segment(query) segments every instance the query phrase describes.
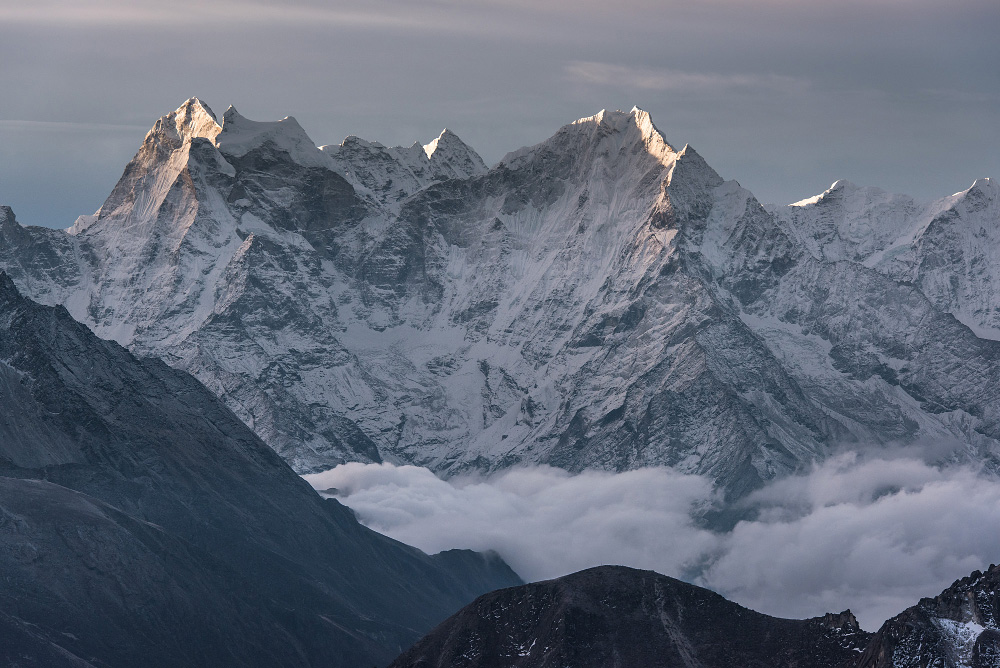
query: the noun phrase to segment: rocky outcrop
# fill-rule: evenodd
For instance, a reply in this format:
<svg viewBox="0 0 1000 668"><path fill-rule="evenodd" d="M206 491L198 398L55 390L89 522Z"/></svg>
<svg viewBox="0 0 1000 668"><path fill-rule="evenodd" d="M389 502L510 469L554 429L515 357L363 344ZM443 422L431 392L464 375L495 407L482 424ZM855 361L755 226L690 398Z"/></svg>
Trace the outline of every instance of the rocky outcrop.
<svg viewBox="0 0 1000 668"><path fill-rule="evenodd" d="M856 668L911 668L937 666L944 668L995 668L1000 665L1000 567L991 565L985 573L975 571L968 577L959 580L935 598L924 598L916 605L885 623L875 635Z"/></svg>
<svg viewBox="0 0 1000 668"><path fill-rule="evenodd" d="M541 668L571 666L578 668L624 666L704 668L759 667L831 668L852 663L869 639L849 611L810 620L779 619L748 610L712 592L653 572L607 566L583 571L558 579L487 593L446 621L391 663L391 668Z"/></svg>

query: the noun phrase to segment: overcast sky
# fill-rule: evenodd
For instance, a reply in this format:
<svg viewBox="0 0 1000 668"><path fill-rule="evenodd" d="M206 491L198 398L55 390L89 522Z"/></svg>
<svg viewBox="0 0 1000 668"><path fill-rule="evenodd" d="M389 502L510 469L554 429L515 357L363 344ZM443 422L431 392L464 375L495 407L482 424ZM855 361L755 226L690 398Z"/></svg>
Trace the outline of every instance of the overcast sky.
<svg viewBox="0 0 1000 668"><path fill-rule="evenodd" d="M1000 3L995 0L836 0L617 0L492 0L321 2L149 2L142 0L44 1L0 0L0 204L12 205L22 223L64 226L99 207L154 120L197 95L220 113L232 103L248 118L267 121L293 114L317 144L338 143L350 133L388 144L427 143L447 125L493 164L508 151L545 139L563 124L606 108L644 107L672 145L692 144L725 178L735 178L765 202L788 203L820 192L839 178L931 199L964 189L980 176L1000 177Z"/></svg>

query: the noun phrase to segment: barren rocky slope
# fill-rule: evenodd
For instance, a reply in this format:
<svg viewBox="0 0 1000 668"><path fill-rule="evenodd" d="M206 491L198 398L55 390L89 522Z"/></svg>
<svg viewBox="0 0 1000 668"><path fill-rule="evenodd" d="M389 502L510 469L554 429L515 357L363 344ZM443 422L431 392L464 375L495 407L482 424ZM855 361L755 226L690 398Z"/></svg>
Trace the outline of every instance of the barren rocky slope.
<svg viewBox="0 0 1000 668"><path fill-rule="evenodd" d="M991 566L986 573L976 571L933 598L927 598L887 622L874 635L861 630L850 611L807 620L793 620L770 617L739 606L710 591L647 571L605 566L551 580L488 593L448 619L396 659L389 668L532 668L629 666L703 668L755 667L786 668L995 668L1000 665L1000 567Z"/></svg>
<svg viewBox="0 0 1000 668"><path fill-rule="evenodd" d="M0 272L0 604L0 664L9 665L179 666L352 666L384 663L428 629L480 593L520 582L499 557L459 551L430 556L364 528L338 501L325 501L195 379L154 359L138 359L114 342L102 341L60 307L43 307L19 295L10 279Z"/></svg>
<svg viewBox="0 0 1000 668"><path fill-rule="evenodd" d="M557 579L498 591L481 597L442 624L395 660L389 668L558 668L606 668L610 667L683 668L834 668L852 663L872 636L860 629L850 611L809 620L792 620L770 617L737 605L712 592L650 571L607 566L590 569Z"/></svg>

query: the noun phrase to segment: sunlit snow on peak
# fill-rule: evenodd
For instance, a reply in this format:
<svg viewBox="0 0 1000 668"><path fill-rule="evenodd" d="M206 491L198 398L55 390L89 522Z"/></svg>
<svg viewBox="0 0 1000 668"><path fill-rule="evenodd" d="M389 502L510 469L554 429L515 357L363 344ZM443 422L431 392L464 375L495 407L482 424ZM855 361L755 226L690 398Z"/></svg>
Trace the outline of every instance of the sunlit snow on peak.
<svg viewBox="0 0 1000 668"><path fill-rule="evenodd" d="M449 129L445 128L438 137L422 147L427 158L431 159L445 135L449 133Z"/></svg>

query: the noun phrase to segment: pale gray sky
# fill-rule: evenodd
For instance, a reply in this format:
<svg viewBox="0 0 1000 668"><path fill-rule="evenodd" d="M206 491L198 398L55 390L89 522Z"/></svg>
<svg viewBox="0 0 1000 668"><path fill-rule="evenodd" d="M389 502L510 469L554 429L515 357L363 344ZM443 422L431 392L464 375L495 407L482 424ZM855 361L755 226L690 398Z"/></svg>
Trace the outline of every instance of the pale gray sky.
<svg viewBox="0 0 1000 668"><path fill-rule="evenodd" d="M636 0L567 2L554 0L371 0L351 2L193 2L0 0L0 204L12 205L22 223L64 226L99 207L154 120L196 94L220 112L232 103L247 117L264 121L294 115L318 144L338 143L350 133L391 145L430 141L447 125L493 163L508 151L546 138L563 124L605 108L646 108L671 144L691 143L725 178L735 178L765 201L785 203L818 193L838 177L930 199L966 188L976 177L1000 175L1000 2L993 0L845 0Z"/></svg>

